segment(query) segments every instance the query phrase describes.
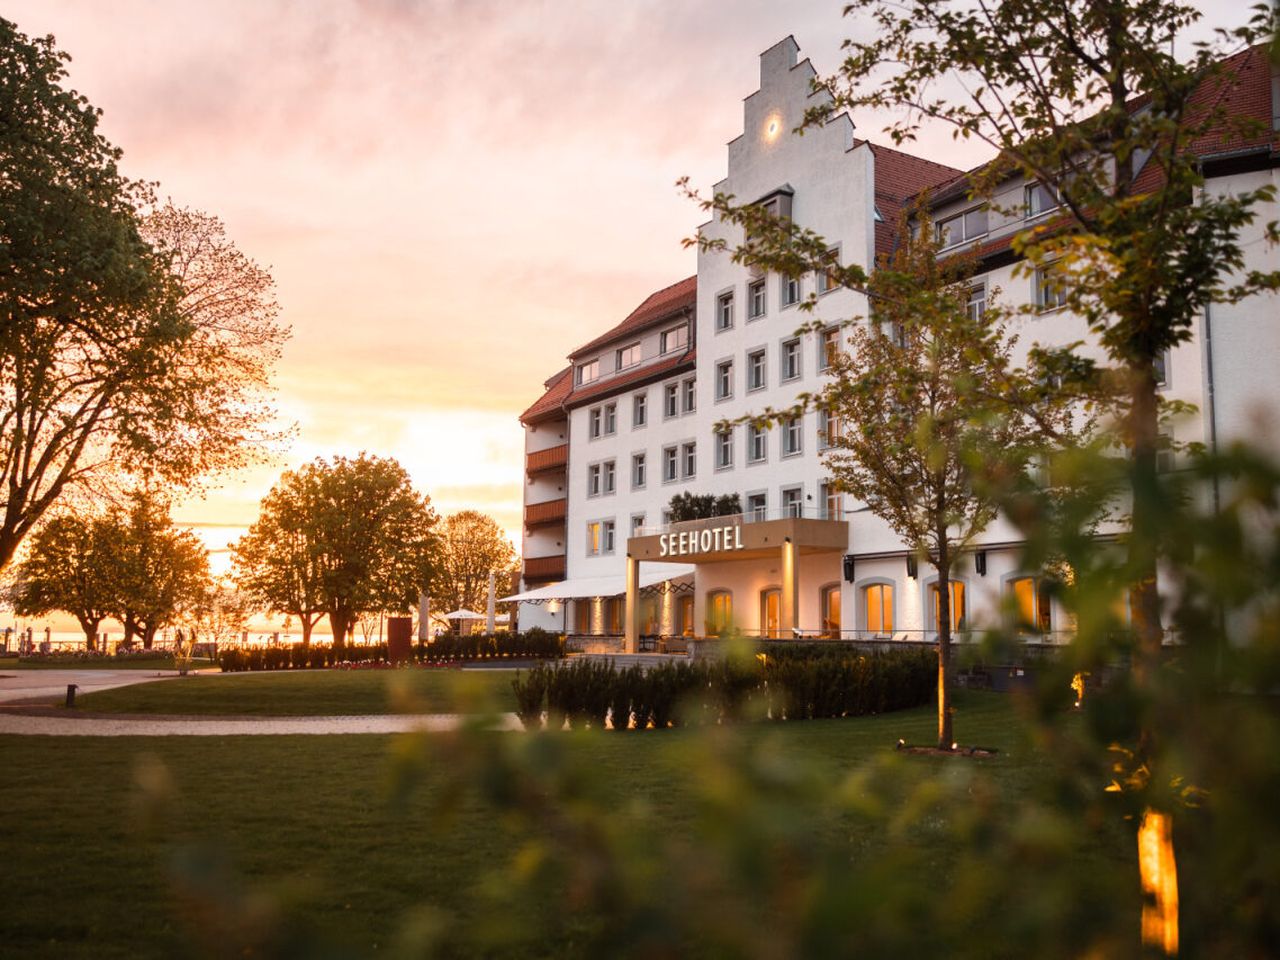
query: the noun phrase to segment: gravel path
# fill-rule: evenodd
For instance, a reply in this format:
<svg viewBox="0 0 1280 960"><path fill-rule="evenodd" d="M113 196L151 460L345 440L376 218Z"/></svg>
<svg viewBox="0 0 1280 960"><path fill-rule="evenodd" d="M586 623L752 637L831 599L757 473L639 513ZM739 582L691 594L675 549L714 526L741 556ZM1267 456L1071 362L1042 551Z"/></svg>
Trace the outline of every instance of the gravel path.
<svg viewBox="0 0 1280 960"><path fill-rule="evenodd" d="M77 684L79 694L153 681L176 678L180 674L175 670L158 671L152 670L68 669L53 669L43 670L21 669L6 671L0 668L0 703L23 701L61 702L65 696L67 684ZM202 675L219 671L193 671Z"/></svg>
<svg viewBox="0 0 1280 960"><path fill-rule="evenodd" d="M102 715L75 716L50 716L44 711L19 712L8 710L0 712L0 734L64 736L176 736L390 734L421 731L440 732L456 729L466 717L457 714L330 716L308 717L272 717L233 719L165 716L142 718L107 718ZM495 729L518 730L523 728L514 713L499 716Z"/></svg>

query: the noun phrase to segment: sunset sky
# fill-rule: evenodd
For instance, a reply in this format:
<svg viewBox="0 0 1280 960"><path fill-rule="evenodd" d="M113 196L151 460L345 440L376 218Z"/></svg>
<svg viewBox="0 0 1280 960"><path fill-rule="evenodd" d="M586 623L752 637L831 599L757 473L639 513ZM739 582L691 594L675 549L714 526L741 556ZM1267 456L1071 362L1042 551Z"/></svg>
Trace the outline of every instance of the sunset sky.
<svg viewBox="0 0 1280 960"><path fill-rule="evenodd" d="M322 0L159 3L140 0L10 0L3 15L29 35L53 34L72 58L70 82L104 112L103 131L124 153L127 174L159 182L161 195L221 217L241 250L271 269L292 338L278 369L278 405L299 434L279 464L226 478L202 501L186 503L179 513L219 548L256 517L257 502L282 469L316 456L365 450L398 458L442 513L472 506L492 513L519 544L523 435L516 418L571 348L621 319L651 291L695 272L695 256L679 244L702 218L673 185L684 174L704 189L724 175L725 143L741 131L741 100L758 86L758 53L790 33L823 74L837 68L840 42L854 25L840 19L840 2L782 3L765 0ZM983 159L978 148L958 148L942 132L918 150L958 167ZM860 135L883 140L884 117L854 117Z"/></svg>

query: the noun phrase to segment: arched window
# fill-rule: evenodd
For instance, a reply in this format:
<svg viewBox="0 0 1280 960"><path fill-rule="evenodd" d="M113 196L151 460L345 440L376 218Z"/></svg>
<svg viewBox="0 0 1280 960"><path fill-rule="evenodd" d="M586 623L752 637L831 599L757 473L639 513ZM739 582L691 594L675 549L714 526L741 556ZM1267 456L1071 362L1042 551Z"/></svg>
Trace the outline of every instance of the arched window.
<svg viewBox="0 0 1280 960"><path fill-rule="evenodd" d="M876 634L890 635L893 631L894 589L892 584L884 583L870 584L863 588L863 605L865 629Z"/></svg>
<svg viewBox="0 0 1280 960"><path fill-rule="evenodd" d="M966 619L966 591L964 581L948 580L949 592L951 632L956 633L964 630ZM931 611L931 617L935 630L940 632L942 625L938 586L936 582L930 585Z"/></svg>
<svg viewBox="0 0 1280 960"><path fill-rule="evenodd" d="M687 637L695 636L695 599L692 594L678 596L677 601L677 621L674 628L681 635Z"/></svg>
<svg viewBox="0 0 1280 960"><path fill-rule="evenodd" d="M732 596L730 592L725 590L714 590L707 593L705 624L707 635L720 636L732 625Z"/></svg>
<svg viewBox="0 0 1280 960"><path fill-rule="evenodd" d="M1042 577L1024 576L1009 580L1007 588L1013 597L1017 612L1019 627L1041 633L1050 633L1052 625L1052 604L1047 582Z"/></svg>
<svg viewBox="0 0 1280 960"><path fill-rule="evenodd" d="M767 639L775 639L779 637L780 626L781 592L779 588L768 588L760 592L760 635Z"/></svg>
<svg viewBox="0 0 1280 960"><path fill-rule="evenodd" d="M841 618L841 585L837 583L822 587L819 597L822 628L822 637L829 639L840 639L842 627Z"/></svg>

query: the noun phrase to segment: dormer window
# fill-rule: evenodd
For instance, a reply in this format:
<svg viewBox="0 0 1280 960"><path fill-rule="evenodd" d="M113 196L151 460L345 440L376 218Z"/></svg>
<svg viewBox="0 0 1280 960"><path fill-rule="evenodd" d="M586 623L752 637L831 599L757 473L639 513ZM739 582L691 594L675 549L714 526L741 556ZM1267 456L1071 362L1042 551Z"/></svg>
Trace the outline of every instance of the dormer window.
<svg viewBox="0 0 1280 960"><path fill-rule="evenodd" d="M618 349L616 355L616 369L621 370L637 365L641 359L641 344L637 342Z"/></svg>
<svg viewBox="0 0 1280 960"><path fill-rule="evenodd" d="M1028 217L1034 217L1054 209L1061 205L1061 200L1057 191L1052 186L1039 182L1026 186L1026 205Z"/></svg>
<svg viewBox="0 0 1280 960"><path fill-rule="evenodd" d="M984 235L988 232L988 211L984 205L958 215L939 220L935 226L939 247L945 248L964 243Z"/></svg>
<svg viewBox="0 0 1280 960"><path fill-rule="evenodd" d="M599 375L599 361L596 359L583 364L579 364L576 369L576 384L581 385L595 381Z"/></svg>
<svg viewBox="0 0 1280 960"><path fill-rule="evenodd" d="M662 332L660 339L660 353L665 354L686 348L688 344L688 324L683 324Z"/></svg>

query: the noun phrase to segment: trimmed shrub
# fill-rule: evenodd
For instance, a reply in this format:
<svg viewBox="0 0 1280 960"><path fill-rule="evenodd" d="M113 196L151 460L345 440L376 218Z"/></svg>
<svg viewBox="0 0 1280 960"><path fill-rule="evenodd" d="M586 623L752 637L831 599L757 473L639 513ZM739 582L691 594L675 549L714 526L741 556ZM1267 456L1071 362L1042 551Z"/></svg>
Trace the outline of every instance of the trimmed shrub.
<svg viewBox="0 0 1280 960"><path fill-rule="evenodd" d="M512 684L517 702L517 714L526 730L541 729L544 703L546 702L550 670L546 665L540 664L525 673L518 670Z"/></svg>

